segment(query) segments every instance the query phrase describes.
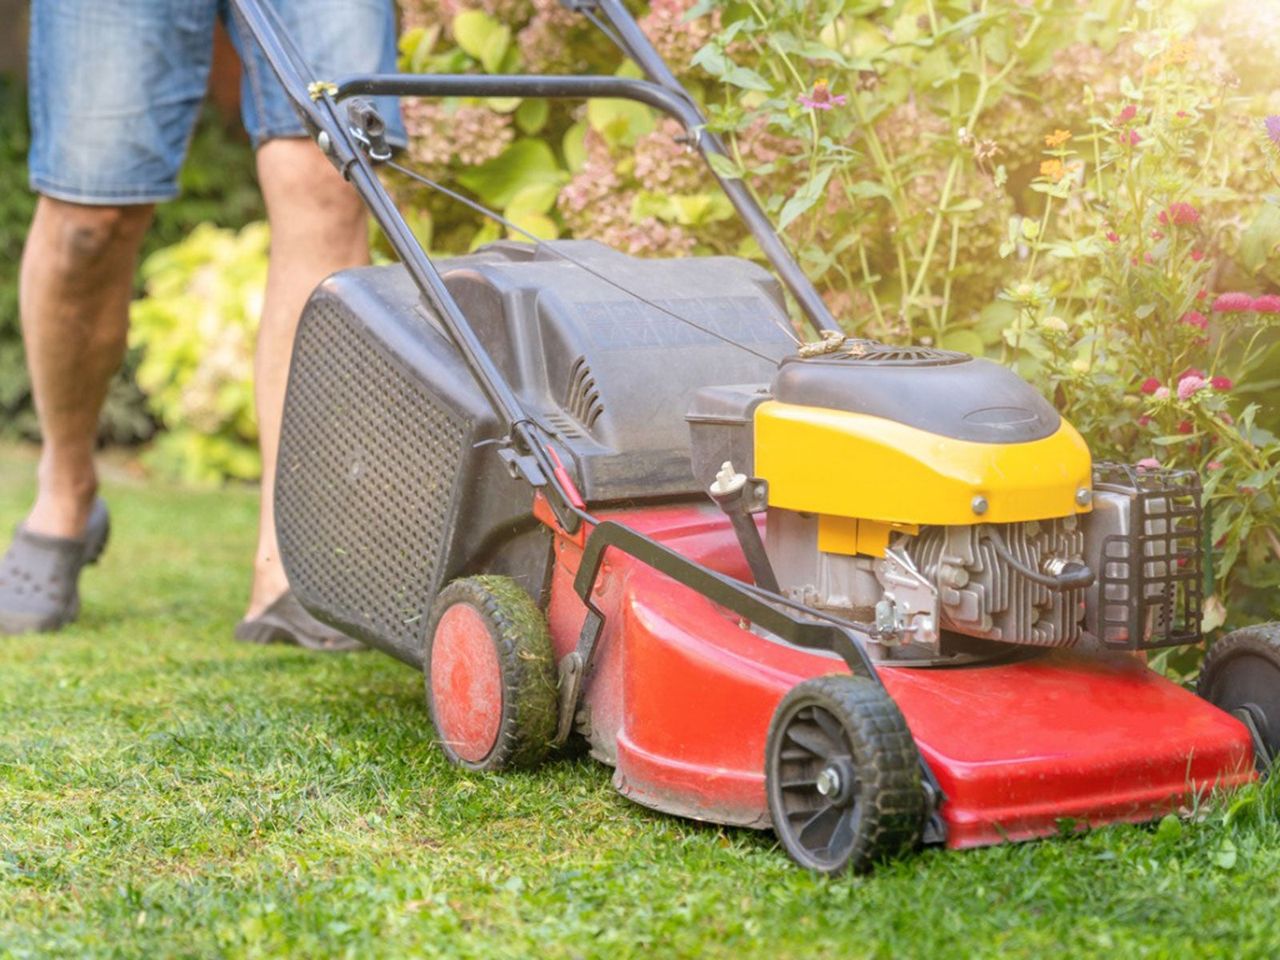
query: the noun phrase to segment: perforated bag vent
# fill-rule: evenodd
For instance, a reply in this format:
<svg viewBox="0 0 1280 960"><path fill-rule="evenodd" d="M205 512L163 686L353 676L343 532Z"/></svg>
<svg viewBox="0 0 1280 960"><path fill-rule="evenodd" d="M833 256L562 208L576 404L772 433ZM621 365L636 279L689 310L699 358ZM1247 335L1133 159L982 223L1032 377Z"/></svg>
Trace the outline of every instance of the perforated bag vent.
<svg viewBox="0 0 1280 960"><path fill-rule="evenodd" d="M440 584L459 491L460 463L468 426L420 383L409 378L343 305L318 297L311 302L299 330L291 372L277 479L276 504L281 553L292 587L305 607L327 620L409 649L416 648L425 627L425 613Z"/></svg>

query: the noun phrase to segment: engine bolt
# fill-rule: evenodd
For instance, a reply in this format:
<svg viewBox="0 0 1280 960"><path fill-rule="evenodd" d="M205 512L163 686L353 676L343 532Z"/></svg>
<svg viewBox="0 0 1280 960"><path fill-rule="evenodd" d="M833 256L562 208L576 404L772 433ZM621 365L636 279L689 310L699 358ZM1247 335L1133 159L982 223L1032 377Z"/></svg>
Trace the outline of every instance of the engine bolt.
<svg viewBox="0 0 1280 960"><path fill-rule="evenodd" d="M1078 489L1075 496L1075 500L1078 505L1082 507L1087 506L1092 502L1092 493L1089 488L1083 487Z"/></svg>
<svg viewBox="0 0 1280 960"><path fill-rule="evenodd" d="M989 508L989 504L987 498L981 495L976 495L971 502L971 508L973 513L980 516L985 514Z"/></svg>

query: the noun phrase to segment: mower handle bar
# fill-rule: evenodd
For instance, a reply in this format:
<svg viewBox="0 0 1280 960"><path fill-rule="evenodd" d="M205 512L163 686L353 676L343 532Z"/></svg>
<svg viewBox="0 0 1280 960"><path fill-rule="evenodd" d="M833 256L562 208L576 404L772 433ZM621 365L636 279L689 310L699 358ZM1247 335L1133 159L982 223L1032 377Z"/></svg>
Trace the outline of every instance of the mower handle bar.
<svg viewBox="0 0 1280 960"><path fill-rule="evenodd" d="M818 332L840 330L822 299L788 250L742 179L721 174L711 157L729 158L721 140L706 129L706 119L684 92L656 82L605 76L543 76L439 74L385 74L348 76L337 83L337 102L353 96L389 96L566 99L622 99L638 102L662 111L682 125L707 166L798 305Z"/></svg>

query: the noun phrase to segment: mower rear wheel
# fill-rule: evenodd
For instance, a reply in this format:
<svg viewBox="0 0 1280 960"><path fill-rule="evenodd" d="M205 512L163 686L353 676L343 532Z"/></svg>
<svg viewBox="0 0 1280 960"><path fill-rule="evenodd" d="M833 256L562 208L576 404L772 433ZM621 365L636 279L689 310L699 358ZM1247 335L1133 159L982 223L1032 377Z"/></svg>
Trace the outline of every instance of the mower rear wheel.
<svg viewBox="0 0 1280 960"><path fill-rule="evenodd" d="M468 769L486 771L534 765L546 755L556 734L557 690L554 654L545 619L535 603L513 579L497 576L477 576L455 580L440 593L431 609L423 660L428 708L442 748L451 761Z"/></svg>
<svg viewBox="0 0 1280 960"><path fill-rule="evenodd" d="M1265 775L1280 751L1280 623L1272 622L1243 628L1232 632L1219 639L1210 649L1203 663L1197 686L1198 695L1239 719L1248 727L1255 740L1255 767Z"/></svg>
<svg viewBox="0 0 1280 960"><path fill-rule="evenodd" d="M924 820L925 806L917 748L900 710L882 687L867 678L832 674L796 685L781 701L771 723L766 746L766 787L774 829L788 854L800 865L820 873L865 872L877 862L902 854L918 844Z"/></svg>

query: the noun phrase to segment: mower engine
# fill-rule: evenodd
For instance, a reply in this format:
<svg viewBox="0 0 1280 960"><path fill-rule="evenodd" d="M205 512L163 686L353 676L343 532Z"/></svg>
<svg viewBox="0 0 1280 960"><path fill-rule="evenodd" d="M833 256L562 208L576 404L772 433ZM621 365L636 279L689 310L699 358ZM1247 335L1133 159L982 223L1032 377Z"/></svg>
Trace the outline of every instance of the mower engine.
<svg viewBox="0 0 1280 960"><path fill-rule="evenodd" d="M1035 390L1003 366L960 353L852 340L833 343L819 355L786 359L770 387L713 387L698 394L690 414L695 470L700 477L747 471L754 510L767 510L766 556L780 594L812 607L867 624L881 647L912 656L938 656L955 636L1041 647L1095 645L1130 650L1198 641L1201 594L1199 486L1193 473L1099 465L1096 469L1082 439Z"/></svg>

